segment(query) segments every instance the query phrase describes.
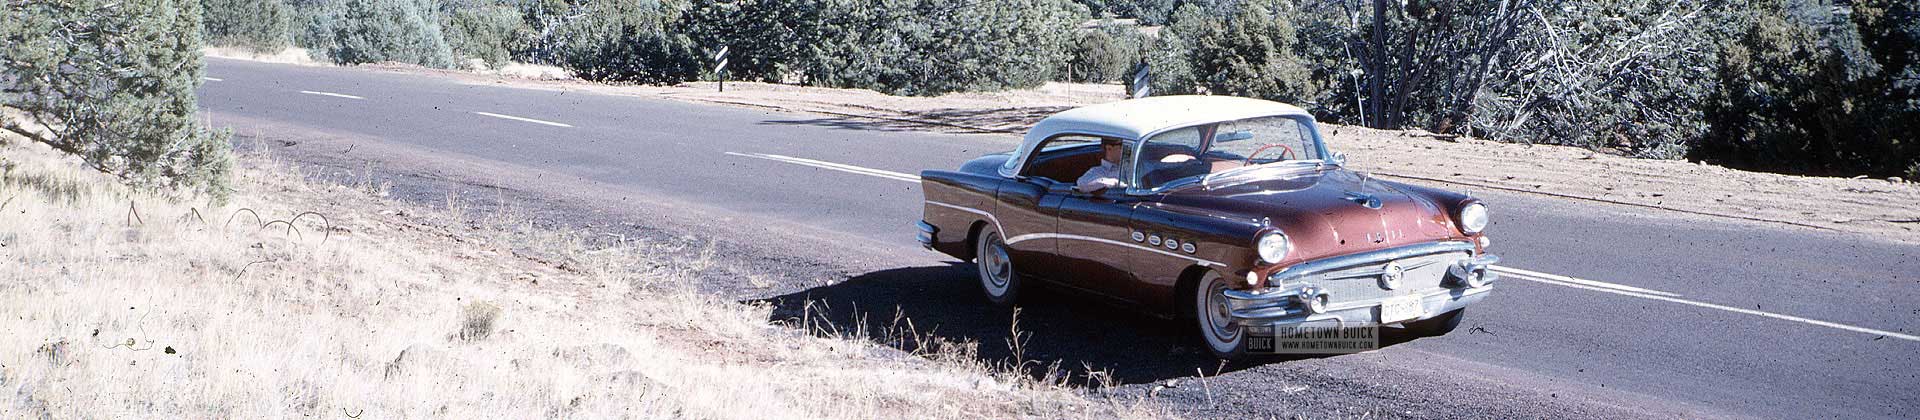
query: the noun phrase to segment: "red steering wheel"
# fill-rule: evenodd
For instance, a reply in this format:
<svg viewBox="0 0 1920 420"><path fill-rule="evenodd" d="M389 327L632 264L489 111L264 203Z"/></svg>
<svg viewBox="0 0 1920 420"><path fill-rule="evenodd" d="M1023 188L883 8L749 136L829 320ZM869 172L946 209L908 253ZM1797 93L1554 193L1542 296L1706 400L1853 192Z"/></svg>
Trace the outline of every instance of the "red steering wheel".
<svg viewBox="0 0 1920 420"><path fill-rule="evenodd" d="M1285 160L1293 154L1292 150L1288 145L1277 143L1264 144L1258 148L1247 157L1245 164L1248 165L1252 165L1255 157L1256 157L1264 151L1274 147L1278 147L1282 148L1281 159Z"/></svg>

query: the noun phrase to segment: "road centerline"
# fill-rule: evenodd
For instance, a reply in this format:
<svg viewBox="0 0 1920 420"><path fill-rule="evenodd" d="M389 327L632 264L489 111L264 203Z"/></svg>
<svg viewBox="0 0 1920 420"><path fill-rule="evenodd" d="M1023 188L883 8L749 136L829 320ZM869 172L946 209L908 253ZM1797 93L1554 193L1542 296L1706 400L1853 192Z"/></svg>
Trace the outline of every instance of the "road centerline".
<svg viewBox="0 0 1920 420"><path fill-rule="evenodd" d="M363 100L366 98L363 97L338 93L318 91L313 91L303 90L298 93L313 95L325 96L349 99L358 100Z"/></svg>
<svg viewBox="0 0 1920 420"><path fill-rule="evenodd" d="M551 126L567 128L573 128L574 126L568 124L523 117L479 111L473 111L474 114L497 118L526 122Z"/></svg>
<svg viewBox="0 0 1920 420"><path fill-rule="evenodd" d="M723 152L728 155L762 159L857 174L902 181L918 183L920 179L917 175L836 163L817 160L770 154L750 153Z"/></svg>
<svg viewBox="0 0 1920 420"><path fill-rule="evenodd" d="M1502 273L1556 281L1564 283L1570 283L1615 290L1671 297L1681 297L1681 294L1599 281L1583 279L1504 266L1492 266L1491 270Z"/></svg>
<svg viewBox="0 0 1920 420"><path fill-rule="evenodd" d="M1882 336L1916 342L1920 342L1920 336L1808 318L1684 299L1675 296L1668 296L1654 293L1668 293L1644 289L1638 289L1646 291L1631 291L1634 287L1548 274L1542 277L1535 277L1536 272L1501 266L1497 266L1492 269L1509 275L1505 277L1534 282L1661 301L1781 320L1866 334ZM1559 279L1581 280L1581 282L1568 282Z"/></svg>

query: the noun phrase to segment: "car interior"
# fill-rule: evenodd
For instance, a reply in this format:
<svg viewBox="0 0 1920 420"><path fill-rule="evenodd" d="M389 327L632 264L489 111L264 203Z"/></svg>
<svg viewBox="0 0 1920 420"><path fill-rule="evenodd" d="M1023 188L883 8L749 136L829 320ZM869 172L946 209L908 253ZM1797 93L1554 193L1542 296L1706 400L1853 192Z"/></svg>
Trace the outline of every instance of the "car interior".
<svg viewBox="0 0 1920 420"><path fill-rule="evenodd" d="M1192 176L1209 174L1245 166L1245 157L1218 151L1202 152L1192 145L1173 143L1153 143L1148 145L1140 162L1146 171L1142 175L1142 183L1150 188L1172 181ZM1043 144L1029 163L1027 172L1028 176L1058 183L1072 184L1089 170L1099 164L1101 150L1097 140L1078 138L1061 138L1050 142L1069 141L1073 144Z"/></svg>
<svg viewBox="0 0 1920 420"><path fill-rule="evenodd" d="M1040 178L1059 183L1073 183L1089 170L1099 164L1101 148L1096 140L1090 143L1047 149L1048 145L1041 145L1042 151L1032 158L1027 173L1030 177Z"/></svg>

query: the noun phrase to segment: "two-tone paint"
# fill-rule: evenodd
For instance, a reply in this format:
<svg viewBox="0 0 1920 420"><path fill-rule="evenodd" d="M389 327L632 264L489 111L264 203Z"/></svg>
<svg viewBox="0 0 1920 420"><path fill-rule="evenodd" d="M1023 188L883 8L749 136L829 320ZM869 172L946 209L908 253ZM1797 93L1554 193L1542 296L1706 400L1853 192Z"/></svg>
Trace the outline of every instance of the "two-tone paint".
<svg viewBox="0 0 1920 420"><path fill-rule="evenodd" d="M1473 199L1461 194L1381 180L1331 164L1304 170L1293 177L1250 182L1217 189L1195 186L1145 195L1072 193L1066 184L1004 176L996 171L1011 154L1003 153L976 158L955 171L922 171L925 224L938 231L926 237L930 248L966 261L974 257L972 245L980 233L991 228L1007 240L1014 262L1028 277L1136 304L1156 315L1173 316L1183 280L1191 282L1203 270L1214 270L1228 278L1245 279L1250 271L1261 280L1281 268L1315 259L1387 249L1422 242L1451 241L1477 243L1475 236L1460 231L1452 216ZM1276 227L1288 233L1294 248L1285 261L1269 264L1259 262L1252 243L1261 231ZM1168 239L1191 246L1191 251L1163 246ZM1352 196L1357 191L1376 201L1377 209ZM1143 237L1161 237L1161 245L1133 239L1137 232ZM1241 284L1240 288L1255 289L1265 284Z"/></svg>
<svg viewBox="0 0 1920 420"><path fill-rule="evenodd" d="M1077 135L1137 141L1177 127L1271 115L1310 119L1302 110L1282 104L1235 98L1193 97L1133 101L1071 110L1039 122L1018 150L975 158L954 171L932 170L921 172L925 200L919 238L925 246L964 260L973 260L983 234L997 233L1020 277L1076 290L1168 318L1206 312L1193 297L1216 296L1222 312L1238 322L1302 322L1316 320L1393 323L1443 317L1457 322L1459 309L1484 297L1492 287L1485 267L1497 259L1484 253L1485 237L1461 227L1462 210L1478 201L1464 194L1383 180L1345 168L1343 158L1275 163L1256 178L1217 183L1198 182L1151 190L1131 188L1090 193L1073 191L1068 174L1035 173L1062 168L1082 168L1098 160L1098 144L1044 148L1056 136ZM1255 242L1270 231L1285 232L1292 250L1280 261L1262 261ZM1385 301L1423 298L1418 318L1385 320ZM1195 288L1211 272L1231 281L1226 290L1215 293ZM1316 306L1289 297L1331 292L1342 297ZM1315 128L1315 147L1327 154Z"/></svg>

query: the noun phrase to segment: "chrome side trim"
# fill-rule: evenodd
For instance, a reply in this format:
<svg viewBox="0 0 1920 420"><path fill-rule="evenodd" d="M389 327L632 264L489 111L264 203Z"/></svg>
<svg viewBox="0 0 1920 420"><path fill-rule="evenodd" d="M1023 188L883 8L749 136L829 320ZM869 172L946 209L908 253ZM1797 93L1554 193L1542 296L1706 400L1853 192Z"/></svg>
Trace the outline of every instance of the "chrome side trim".
<svg viewBox="0 0 1920 420"><path fill-rule="evenodd" d="M1054 238L1085 241L1115 245L1143 250L1191 261L1206 266L1227 267L1222 263L1198 258L1191 256L1176 253L1160 248L1143 246L1132 243L1079 235L1052 233L1034 233L1014 237L1007 240L1008 245L1029 240Z"/></svg>
<svg viewBox="0 0 1920 420"><path fill-rule="evenodd" d="M1076 235L1053 233L1033 233L1007 238L1006 241L1009 245L1028 240L1052 238L1080 240L1117 245L1150 251L1157 253L1195 262L1205 266L1227 267L1223 263L1198 258L1191 256L1178 254L1157 248L1099 238ZM995 225L995 228L1004 238L1006 234L995 216L988 212L968 207L942 202L928 200L926 203L985 216Z"/></svg>
<svg viewBox="0 0 1920 420"><path fill-rule="evenodd" d="M1473 252L1474 246L1471 242L1461 241L1423 243L1381 250L1320 259L1293 265L1268 276L1270 284L1278 284L1286 280L1358 266L1373 264L1381 264L1391 261L1420 256L1452 252Z"/></svg>

